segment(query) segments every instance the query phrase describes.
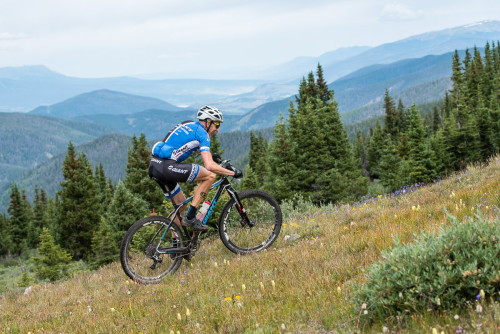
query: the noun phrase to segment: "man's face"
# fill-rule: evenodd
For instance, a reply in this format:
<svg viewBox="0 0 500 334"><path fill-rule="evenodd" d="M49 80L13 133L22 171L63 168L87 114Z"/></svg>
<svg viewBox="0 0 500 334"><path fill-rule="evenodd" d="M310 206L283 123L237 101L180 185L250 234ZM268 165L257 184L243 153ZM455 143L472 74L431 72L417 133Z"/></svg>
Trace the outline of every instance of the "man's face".
<svg viewBox="0 0 500 334"><path fill-rule="evenodd" d="M213 121L207 120L206 125L207 129L209 125L212 124L209 129L208 131L208 135L211 137L214 133L217 133L221 124L220 123L220 122Z"/></svg>

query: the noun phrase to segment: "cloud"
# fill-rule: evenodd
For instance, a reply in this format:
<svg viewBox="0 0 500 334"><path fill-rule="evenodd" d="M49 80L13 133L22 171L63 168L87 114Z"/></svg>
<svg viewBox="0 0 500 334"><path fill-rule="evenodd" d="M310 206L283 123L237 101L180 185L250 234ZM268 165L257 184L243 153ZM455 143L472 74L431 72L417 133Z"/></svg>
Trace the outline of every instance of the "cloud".
<svg viewBox="0 0 500 334"><path fill-rule="evenodd" d="M414 10L403 5L398 3L393 2L391 3L385 4L381 12L379 19L381 21L411 21L419 19L424 16L424 12L421 10Z"/></svg>
<svg viewBox="0 0 500 334"><path fill-rule="evenodd" d="M26 35L22 33L14 33L4 32L0 32L0 40L17 40L26 38Z"/></svg>

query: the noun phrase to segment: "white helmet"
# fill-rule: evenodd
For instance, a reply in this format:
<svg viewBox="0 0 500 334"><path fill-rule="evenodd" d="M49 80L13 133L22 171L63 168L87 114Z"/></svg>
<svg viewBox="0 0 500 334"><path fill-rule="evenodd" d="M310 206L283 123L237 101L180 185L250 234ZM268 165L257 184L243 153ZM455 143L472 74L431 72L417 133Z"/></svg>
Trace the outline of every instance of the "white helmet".
<svg viewBox="0 0 500 334"><path fill-rule="evenodd" d="M197 119L201 121L202 120L210 119L210 120L218 122L223 123L223 118L222 114L217 108L209 106L205 106L201 108L200 108L197 114Z"/></svg>

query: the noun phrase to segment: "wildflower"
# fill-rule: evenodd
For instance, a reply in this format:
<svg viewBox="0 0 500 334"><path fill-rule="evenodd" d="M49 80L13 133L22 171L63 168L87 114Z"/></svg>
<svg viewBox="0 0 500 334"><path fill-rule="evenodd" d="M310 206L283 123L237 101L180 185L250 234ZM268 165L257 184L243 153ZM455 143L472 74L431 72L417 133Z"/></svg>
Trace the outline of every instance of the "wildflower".
<svg viewBox="0 0 500 334"><path fill-rule="evenodd" d="M275 281L273 280L272 279L271 284L274 291L275 288Z"/></svg>
<svg viewBox="0 0 500 334"><path fill-rule="evenodd" d="M369 314L368 313L368 311L366 310L362 313L365 315Z"/></svg>
<svg viewBox="0 0 500 334"><path fill-rule="evenodd" d="M237 295L236 297L235 295L235 300L237 300L241 299L241 296Z"/></svg>
<svg viewBox="0 0 500 334"><path fill-rule="evenodd" d="M242 290L244 294L246 290L246 288L245 284L242 284Z"/></svg>
<svg viewBox="0 0 500 334"><path fill-rule="evenodd" d="M479 303L476 307L476 312L478 313L482 313L483 310L481 305Z"/></svg>
<svg viewBox="0 0 500 334"><path fill-rule="evenodd" d="M281 329L284 330L285 330L285 325L283 322L281 325Z"/></svg>
<svg viewBox="0 0 500 334"><path fill-rule="evenodd" d="M264 285L261 281L260 283L260 287L263 291L264 289Z"/></svg>
<svg viewBox="0 0 500 334"><path fill-rule="evenodd" d="M177 313L177 318L180 322L182 319L182 317L180 313Z"/></svg>
<svg viewBox="0 0 500 334"><path fill-rule="evenodd" d="M174 334L176 333L172 330L171 329L170 334Z"/></svg>
<svg viewBox="0 0 500 334"><path fill-rule="evenodd" d="M226 296L225 301L232 301L232 298L231 297L227 297Z"/></svg>
<svg viewBox="0 0 500 334"><path fill-rule="evenodd" d="M217 269L218 266L217 261L216 263L215 261L214 265Z"/></svg>
<svg viewBox="0 0 500 334"><path fill-rule="evenodd" d="M439 307L441 304L440 298L437 298L436 303Z"/></svg>
<svg viewBox="0 0 500 334"><path fill-rule="evenodd" d="M342 291L340 286L338 286L337 289L337 293L340 294L341 294Z"/></svg>
<svg viewBox="0 0 500 334"><path fill-rule="evenodd" d="M242 308L243 305L240 303L237 304L238 308Z"/></svg>
<svg viewBox="0 0 500 334"><path fill-rule="evenodd" d="M438 334L438 330L435 328L432 329L432 334Z"/></svg>
<svg viewBox="0 0 500 334"><path fill-rule="evenodd" d="M384 326L383 329L383 333L386 333L390 330L388 328Z"/></svg>
<svg viewBox="0 0 500 334"><path fill-rule="evenodd" d="M454 317L455 320L458 320L460 318L459 315L456 314Z"/></svg>
<svg viewBox="0 0 500 334"><path fill-rule="evenodd" d="M366 309L367 308L367 304L365 303L363 303L361 307L361 309Z"/></svg>
<svg viewBox="0 0 500 334"><path fill-rule="evenodd" d="M480 294L479 294L482 299L486 298L485 297L485 293L483 289L481 289L480 292Z"/></svg>
<svg viewBox="0 0 500 334"><path fill-rule="evenodd" d="M191 315L190 312L189 308L186 308L186 316L189 317Z"/></svg>
<svg viewBox="0 0 500 334"><path fill-rule="evenodd" d="M111 313L112 312L115 312L115 308L110 308Z"/></svg>

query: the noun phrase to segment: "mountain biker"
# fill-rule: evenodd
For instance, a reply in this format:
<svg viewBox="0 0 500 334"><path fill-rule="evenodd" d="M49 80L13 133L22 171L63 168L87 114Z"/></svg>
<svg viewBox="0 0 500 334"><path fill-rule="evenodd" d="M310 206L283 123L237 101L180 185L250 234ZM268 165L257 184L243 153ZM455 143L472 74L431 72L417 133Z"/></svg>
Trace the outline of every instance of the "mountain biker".
<svg viewBox="0 0 500 334"><path fill-rule="evenodd" d="M200 231L206 231L207 227L200 220L196 219L197 208L204 200L216 178L216 174L233 176L238 179L244 175L237 169L233 171L224 168L214 162L210 150L210 138L213 134L218 132L220 126L223 122L223 115L216 107L204 106L197 113L197 122L188 120L181 123L170 130L163 140L154 145L152 151L152 157L149 167L149 176L155 178L164 183L170 192L176 204L183 202L186 199L177 182L201 182L195 190L191 205L182 220L181 225ZM193 164L181 163L195 151L200 152L204 166Z"/></svg>

